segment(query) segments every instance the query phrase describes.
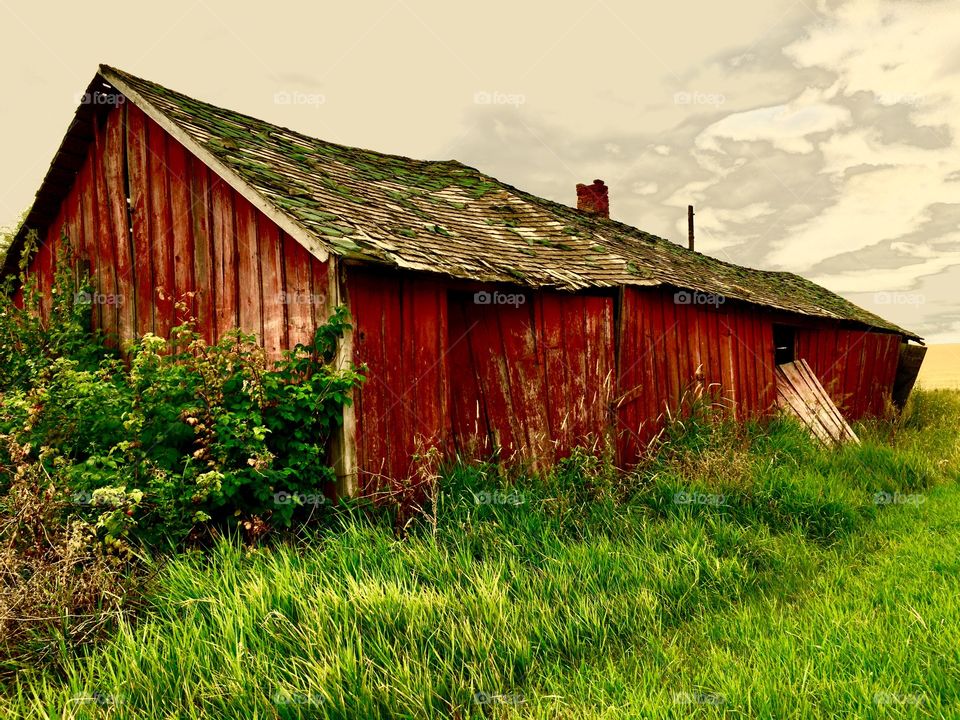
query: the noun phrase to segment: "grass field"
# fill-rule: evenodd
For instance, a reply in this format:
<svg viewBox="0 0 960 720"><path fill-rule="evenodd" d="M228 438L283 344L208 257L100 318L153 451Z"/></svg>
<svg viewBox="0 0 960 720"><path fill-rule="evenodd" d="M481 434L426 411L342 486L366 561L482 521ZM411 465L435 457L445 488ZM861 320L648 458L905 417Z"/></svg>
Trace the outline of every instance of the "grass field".
<svg viewBox="0 0 960 720"><path fill-rule="evenodd" d="M930 389L937 388L960 389L960 344L929 345L918 378L918 384L922 387Z"/></svg>
<svg viewBox="0 0 960 720"><path fill-rule="evenodd" d="M357 512L303 539L254 550L224 539L211 553L181 554L163 567L141 620L84 657L64 656L61 675L28 671L0 702L0 716L50 718L646 718L960 717L960 445L960 393L916 393L904 421L858 427L862 445L824 451L792 424L778 421L764 432L693 422L678 428L660 456L637 474L619 475L587 457L575 458L547 478L508 478L488 468L459 468L443 478L436 514L399 539L388 519Z"/></svg>

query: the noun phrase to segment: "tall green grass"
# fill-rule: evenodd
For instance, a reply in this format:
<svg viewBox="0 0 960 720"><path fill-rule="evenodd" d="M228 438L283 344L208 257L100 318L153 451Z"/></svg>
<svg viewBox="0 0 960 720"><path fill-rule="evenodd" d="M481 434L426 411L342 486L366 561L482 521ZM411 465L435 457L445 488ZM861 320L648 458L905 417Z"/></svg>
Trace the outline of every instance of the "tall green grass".
<svg viewBox="0 0 960 720"><path fill-rule="evenodd" d="M957 706L957 585L960 518L958 425L960 394L917 393L903 419L858 427L863 443L832 450L820 447L793 423L777 420L765 429L729 425L703 414L671 427L667 443L643 469L625 475L579 452L546 477L513 477L486 466L453 468L442 478L434 514L398 539L389 520L357 509L340 514L333 525L293 541L255 549L227 539L208 552L185 554L170 560L152 591L148 612L87 657L65 658L63 676L25 672L0 706L2 716L148 718L788 717L890 716L947 717ZM878 492L924 502L877 504Z"/></svg>

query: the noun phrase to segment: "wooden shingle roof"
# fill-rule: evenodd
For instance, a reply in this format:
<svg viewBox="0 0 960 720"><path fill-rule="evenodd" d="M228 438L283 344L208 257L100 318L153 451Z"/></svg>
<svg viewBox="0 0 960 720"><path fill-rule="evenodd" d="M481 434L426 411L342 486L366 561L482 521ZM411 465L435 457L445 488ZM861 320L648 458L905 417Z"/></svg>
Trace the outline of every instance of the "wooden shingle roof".
<svg viewBox="0 0 960 720"><path fill-rule="evenodd" d="M317 256L335 255L359 261L474 280L510 282L527 286L569 290L626 285L669 285L806 315L842 320L920 338L793 273L760 271L725 263L617 221L599 217L526 193L456 161L423 161L334 144L203 102L104 65L93 82L107 82L157 121L251 199Z"/></svg>

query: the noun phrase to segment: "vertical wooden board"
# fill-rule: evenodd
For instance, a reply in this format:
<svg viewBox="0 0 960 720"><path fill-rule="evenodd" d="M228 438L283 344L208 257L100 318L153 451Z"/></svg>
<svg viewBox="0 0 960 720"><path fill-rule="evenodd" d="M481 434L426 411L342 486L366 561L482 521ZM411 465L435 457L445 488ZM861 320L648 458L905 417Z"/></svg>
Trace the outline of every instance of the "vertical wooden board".
<svg viewBox="0 0 960 720"><path fill-rule="evenodd" d="M436 335L433 339L437 357L437 365L436 370L438 387L437 392L437 397L440 425L440 440L443 446L443 451L449 458L449 453L453 446L453 438L451 433L450 412L450 375L447 371L449 366L447 362L447 326L449 322L450 304L447 299L448 295L448 288L446 283L436 281L434 290L435 304L438 312Z"/></svg>
<svg viewBox="0 0 960 720"><path fill-rule="evenodd" d="M665 416L665 409L670 406L672 385L667 357L668 352L667 333L669 327L665 323L663 308L663 293L658 290L640 291L641 310L648 316L652 370L649 380L654 400L654 411L647 429L652 434L662 426Z"/></svg>
<svg viewBox="0 0 960 720"><path fill-rule="evenodd" d="M219 254L214 247L212 207L211 171L196 158L187 157L190 170L190 206L191 232L194 247L193 264L196 322L197 331L207 342L212 343L216 340L216 319L218 303L216 295L216 265Z"/></svg>
<svg viewBox="0 0 960 720"><path fill-rule="evenodd" d="M744 356L745 350L740 326L742 317L740 307L729 312L727 319L731 338L732 362L734 374L735 392L737 398L736 409L736 416L738 420L743 420L746 414L748 399L748 395L746 385Z"/></svg>
<svg viewBox="0 0 960 720"><path fill-rule="evenodd" d="M568 370L563 343L563 308L558 293L539 293L533 302L539 317L539 350L542 355L545 388L543 400L547 409L549 433L552 440L562 446L570 446L573 438L572 426L573 420L569 415L567 400L570 396L567 389L569 385L567 376Z"/></svg>
<svg viewBox="0 0 960 720"><path fill-rule="evenodd" d="M747 378L748 391L745 396L747 401L747 409L749 417L756 417L759 412L760 402L760 391L757 368L758 353L762 351L757 339L754 320L756 311L752 308L744 308L742 319L742 324L745 340L744 349L745 367Z"/></svg>
<svg viewBox="0 0 960 720"><path fill-rule="evenodd" d="M280 358L283 349L287 348L287 331L286 308L284 293L281 242L280 231L274 222L259 212L256 218L258 243L262 283L263 313L263 344L270 359L275 360Z"/></svg>
<svg viewBox="0 0 960 720"><path fill-rule="evenodd" d="M566 405L573 442L581 443L590 432L586 406L589 395L592 389L588 381L588 367L586 354L587 332L587 309L584 296L563 294L560 299L564 309L563 342L565 361L569 369L569 394Z"/></svg>
<svg viewBox="0 0 960 720"><path fill-rule="evenodd" d="M818 355L819 359L816 365L811 364L815 374L836 405L839 395L839 390L836 380L836 362L839 356L839 336L834 328L823 327L816 331L815 336L818 342L819 351Z"/></svg>
<svg viewBox="0 0 960 720"><path fill-rule="evenodd" d="M703 332L706 310L699 307L691 307L689 314L688 335L691 351L691 380L698 393L702 393L705 385L706 367L709 362L709 347L704 343Z"/></svg>
<svg viewBox="0 0 960 720"><path fill-rule="evenodd" d="M399 279L386 285L390 292L381 311L384 343L384 364L382 370L383 381L382 386L386 404L384 422L386 423L388 452L386 467L388 476L395 479L406 477L407 469L403 460L408 455L412 442L408 408L412 400L407 382L410 357L405 353L404 338L408 331L410 298L404 287L404 280Z"/></svg>
<svg viewBox="0 0 960 720"><path fill-rule="evenodd" d="M659 296L660 311L663 317L663 365L666 371L666 386L668 393L665 405L671 413L675 413L679 406L681 387L681 377L678 359L678 340L676 308L672 294L667 291L660 291Z"/></svg>
<svg viewBox="0 0 960 720"><path fill-rule="evenodd" d="M127 171L131 203L133 246L133 264L136 281L136 336L154 332L154 279L149 210L149 191L150 185L146 122L146 118L142 111L128 102L125 106L127 113L126 131L127 135Z"/></svg>
<svg viewBox="0 0 960 720"><path fill-rule="evenodd" d="M710 346L710 355L711 365L708 385L712 386L711 393L715 401L721 401L724 396L724 369L721 337L721 312L716 309L707 315L707 328L708 342Z"/></svg>
<svg viewBox="0 0 960 720"><path fill-rule="evenodd" d="M489 306L470 305L468 318L476 321L475 329L471 334L472 353L477 365L481 388L485 398L493 449L501 459L508 460L518 449L514 441L515 427L511 422L513 416L508 373L506 369L506 352L501 331L499 314Z"/></svg>
<svg viewBox="0 0 960 720"><path fill-rule="evenodd" d="M384 302L388 300L383 290L383 285L375 282L362 273L350 272L347 280L355 324L354 341L354 360L357 365L367 365L367 379L356 395L356 406L358 453L358 483L362 492L368 492L377 475L382 474L388 453L383 378L385 360L382 315Z"/></svg>
<svg viewBox="0 0 960 720"><path fill-rule="evenodd" d="M506 405L509 409L504 418L503 427L509 431L512 451L518 454L518 459L533 460L537 457L530 426L535 423L535 408L528 407L525 385L531 381L527 358L533 347L529 316L526 307L517 308L502 305L486 307L485 311L494 316L499 327L503 351L497 360L506 397Z"/></svg>
<svg viewBox="0 0 960 720"><path fill-rule="evenodd" d="M752 356L754 349L750 344L750 340L747 330L746 314L750 311L746 308L741 306L737 310L734 326L736 334L736 343L738 362L738 374L741 420L745 420L752 414L754 391L751 374Z"/></svg>
<svg viewBox="0 0 960 720"><path fill-rule="evenodd" d="M849 341L849 349L846 357L845 386L847 398L848 419L859 419L862 415L862 395L861 391L862 369L862 358L864 341L866 337L866 331L852 329L848 331Z"/></svg>
<svg viewBox="0 0 960 720"><path fill-rule="evenodd" d="M168 337L173 324L175 297L174 267L171 232L172 228L167 165L167 133L152 120L147 119L147 151L149 180L149 225L154 278L154 332L162 337Z"/></svg>
<svg viewBox="0 0 960 720"><path fill-rule="evenodd" d="M488 459L492 450L490 443L490 432L486 410L486 400L483 394L473 353L471 338L477 321L468 319L466 309L468 294L451 294L447 335L447 363L449 367L449 396L455 448L464 458L482 460Z"/></svg>
<svg viewBox="0 0 960 720"><path fill-rule="evenodd" d="M762 411L766 414L772 412L776 402L775 358L773 352L774 345L772 324L767 318L761 322L762 347L770 349L763 356L763 380L764 386Z"/></svg>
<svg viewBox="0 0 960 720"><path fill-rule="evenodd" d="M116 275L116 230L113 225L113 218L109 205L110 199L107 189L105 162L106 156L106 127L100 124L94 119L94 143L92 155L93 194L95 204L94 213L97 230L95 240L98 249L97 254L100 265L98 276L101 290L109 302L101 308L102 327L108 343L118 345L118 310L124 299L117 286Z"/></svg>
<svg viewBox="0 0 960 720"><path fill-rule="evenodd" d="M724 311L720 311L719 322L721 366L723 395L725 402L733 416L737 416L737 407L739 400L735 367L737 362L734 353L734 342L729 322L729 315Z"/></svg>
<svg viewBox="0 0 960 720"><path fill-rule="evenodd" d="M218 340L231 331L239 327L239 302L237 244L234 210L234 191L219 178L214 175L211 186L211 194L213 206L213 218L212 233L214 241L214 288L217 305L214 321L216 336Z"/></svg>
<svg viewBox="0 0 960 720"><path fill-rule="evenodd" d="M612 381L613 333L613 312L612 299L605 297L595 297L589 296L584 299L586 311L586 339L587 391L584 410L587 436L591 436L599 440L605 439L607 434L607 425L610 420L609 410Z"/></svg>
<svg viewBox="0 0 960 720"><path fill-rule="evenodd" d="M41 320L45 323L50 320L52 308L52 298L51 293L54 268L53 246L48 243L42 243L37 250L35 257L32 263L34 269L33 273L36 279L36 285L39 296L39 307Z"/></svg>
<svg viewBox="0 0 960 720"><path fill-rule="evenodd" d="M892 334L887 336L887 341L885 353L885 372L881 380L884 403L888 397L893 402L893 392L895 384L898 367L901 340L901 336Z"/></svg>
<svg viewBox="0 0 960 720"><path fill-rule="evenodd" d="M313 332L313 317L309 302L311 291L311 278L310 257L307 251L296 240L282 232L282 244L287 321L288 325L287 332L290 345L294 346L299 343L306 344L311 341ZM399 332L399 323L396 329L388 328L390 333Z"/></svg>
<svg viewBox="0 0 960 720"><path fill-rule="evenodd" d="M425 443L424 449L441 447L444 419L442 413L445 390L441 371L444 351L441 339L441 324L445 309L441 307L438 284L435 279L417 281L411 288L413 312L413 321L409 329L414 353L413 374L408 380L411 395L415 402L413 421L416 432Z"/></svg>
<svg viewBox="0 0 960 720"><path fill-rule="evenodd" d="M134 272L133 253L127 192L125 158L126 150L125 105L112 110L107 116L104 167L107 209L110 214L114 249L116 281L118 292L122 299L118 306L118 332L122 345L132 341L136 334L136 278Z"/></svg>
<svg viewBox="0 0 960 720"><path fill-rule="evenodd" d="M177 302L186 307L185 314L176 316L175 323L180 324L189 317L196 318L197 308L197 301L194 277L194 260L195 256L193 230L191 183L189 172L188 154L185 148L173 138L167 140L167 173L169 177L171 229L170 242L173 266L173 294Z"/></svg>
<svg viewBox="0 0 960 720"><path fill-rule="evenodd" d="M329 263L320 261L311 255L309 259L311 278L312 295L310 304L312 315L312 325L314 329L327 322L329 313L332 308L331 303L332 299L328 298L330 278Z"/></svg>
<svg viewBox="0 0 960 720"><path fill-rule="evenodd" d="M675 343L675 349L673 353L675 360L677 379L676 409L682 417L688 411L686 395L689 383L688 372L688 360L687 311L690 306L676 303L672 294L664 294L664 303L669 305L673 312L673 323L674 329L671 334Z"/></svg>
<svg viewBox="0 0 960 720"><path fill-rule="evenodd" d="M75 183L66 200L66 209L64 217L64 223L65 231L73 252L79 276L93 282L94 269L85 240L82 211L82 205L79 193L79 185ZM91 326L96 327L96 319L93 314L93 305L89 307ZM47 299L47 307L49 307L49 299Z"/></svg>
<svg viewBox="0 0 960 720"><path fill-rule="evenodd" d="M616 364L616 387L614 396L613 435L617 450L617 457L621 466L626 467L633 463L635 455L631 430L638 401L631 399L636 382L632 379L636 374L636 367L641 360L640 352L641 340L638 331L638 320L635 310L634 290L622 287L619 292L619 311L617 323Z"/></svg>
<svg viewBox="0 0 960 720"><path fill-rule="evenodd" d="M235 208L237 251L239 310L239 326L244 333L256 335L258 343L263 344L263 327L260 267L258 245L256 215L258 211L242 196L234 195ZM306 261L309 270L309 257ZM312 299L308 293L307 301ZM308 311L311 305L307 304Z"/></svg>
<svg viewBox="0 0 960 720"><path fill-rule="evenodd" d="M102 285L100 280L101 266L97 236L98 231L95 214L96 203L91 163L92 147L76 178L73 191L78 195L79 201L78 234L90 263L90 281L95 295L102 294ZM101 330L103 326L102 319L103 304L94 300L91 305L92 328Z"/></svg>

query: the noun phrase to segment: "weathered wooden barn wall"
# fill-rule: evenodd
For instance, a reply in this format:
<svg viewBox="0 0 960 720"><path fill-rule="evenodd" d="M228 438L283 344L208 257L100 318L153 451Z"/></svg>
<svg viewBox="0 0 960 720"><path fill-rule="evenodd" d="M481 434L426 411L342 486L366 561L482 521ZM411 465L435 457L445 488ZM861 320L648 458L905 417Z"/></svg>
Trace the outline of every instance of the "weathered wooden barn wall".
<svg viewBox="0 0 960 720"><path fill-rule="evenodd" d="M403 480L413 472L412 463L415 454L438 446L442 451L448 436L449 417L447 409L448 390L445 351L447 340L446 286L442 278L405 273L388 273L351 268L347 277L348 296L354 326L353 341L355 363L367 365L367 380L356 394L358 488L362 494L384 488L386 478Z"/></svg>
<svg viewBox="0 0 960 720"><path fill-rule="evenodd" d="M901 336L861 330L827 320L789 316L739 302L679 302L673 289L640 287L573 293L488 286L419 273L353 268L348 269L347 298L355 322L354 359L369 366L367 381L356 397L359 491L368 493L383 486L383 478L407 478L416 452L436 446L448 456L483 458L494 455L543 467L580 445L611 439L623 466L635 462L663 423L664 413L682 408L685 392L699 387L714 393L740 419L766 414L775 404L773 323L795 326L796 358L804 358L850 419L881 412L893 385ZM64 233L91 274L96 293L115 300L90 305L94 326L124 341L149 332L165 335L181 320L174 303L184 297L205 339L215 341L235 326L256 335L272 355L307 340L329 312L334 263L319 261L131 103L98 115L85 161L30 265L43 293L42 313L48 318L53 268ZM473 296L479 289L524 295L523 304L478 303Z"/></svg>
<svg viewBox="0 0 960 720"><path fill-rule="evenodd" d="M502 297L524 298L522 303L478 303L473 291L452 292L449 297L449 350L452 445L459 457L483 459L496 455L505 461L517 460L535 467L546 467L578 446L595 446L605 441L610 425L610 407L614 382L614 299L608 295L544 291L532 293L517 289L498 288ZM483 291L487 300L492 297L488 290Z"/></svg>
<svg viewBox="0 0 960 720"><path fill-rule="evenodd" d="M243 198L135 106L123 103L95 121L94 140L55 221L46 230L39 249L30 264L43 292L42 313L49 314L53 266L64 233L84 267L88 268L96 291L112 301L91 303L93 326L124 342L149 332L164 336L184 317L175 311L176 300L185 299L203 337L213 342L236 326L255 335L275 358L280 350L311 339L317 323L328 317L327 295L330 282L328 263L317 261L303 247Z"/></svg>
<svg viewBox="0 0 960 720"><path fill-rule="evenodd" d="M724 404L739 419L764 415L772 408L776 398L775 390L772 323L768 312L741 303L725 302L692 302L692 294L679 291L659 288L623 288L619 324L617 422L618 454L624 466L636 462L651 439L662 427L666 413L682 409L682 401L692 397L698 386Z"/></svg>
<svg viewBox="0 0 960 720"><path fill-rule="evenodd" d="M891 395L898 362L901 336L890 333L884 333L833 325L824 322L798 328L796 332L796 357L805 359L833 400L840 408L847 420L856 420L868 415L880 415Z"/></svg>

